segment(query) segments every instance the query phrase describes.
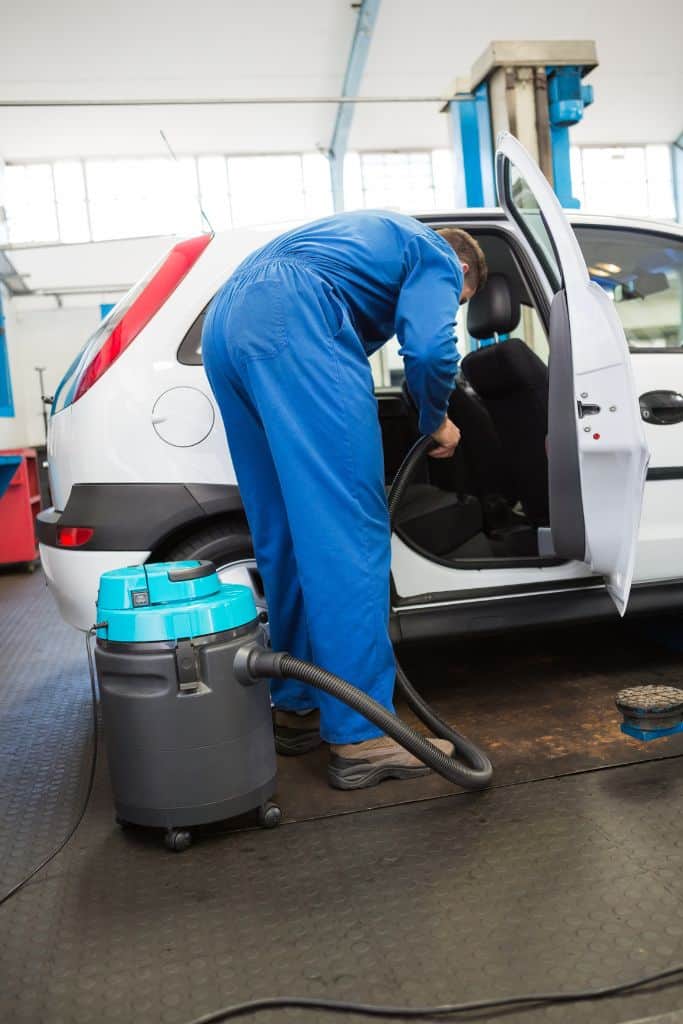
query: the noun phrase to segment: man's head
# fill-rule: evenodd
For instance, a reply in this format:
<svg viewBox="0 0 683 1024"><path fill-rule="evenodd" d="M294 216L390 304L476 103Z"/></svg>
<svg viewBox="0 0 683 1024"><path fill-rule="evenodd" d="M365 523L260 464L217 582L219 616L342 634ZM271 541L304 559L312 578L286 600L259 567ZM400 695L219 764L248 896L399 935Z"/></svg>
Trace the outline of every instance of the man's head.
<svg viewBox="0 0 683 1024"><path fill-rule="evenodd" d="M437 233L448 243L458 256L461 263L464 275L464 285L461 297L461 302L468 300L485 285L488 274L486 258L478 242L465 230L455 227L446 227L437 229Z"/></svg>

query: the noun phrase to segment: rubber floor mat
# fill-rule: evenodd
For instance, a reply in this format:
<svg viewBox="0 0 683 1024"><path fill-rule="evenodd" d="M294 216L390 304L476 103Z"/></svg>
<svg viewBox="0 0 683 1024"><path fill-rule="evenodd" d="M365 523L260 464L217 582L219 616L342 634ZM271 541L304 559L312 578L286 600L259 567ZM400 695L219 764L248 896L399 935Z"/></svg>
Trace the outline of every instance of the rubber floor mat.
<svg viewBox="0 0 683 1024"><path fill-rule="evenodd" d="M0 911L0 1020L21 1024L182 1024L231 1002L282 994L420 1005L533 991L603 985L683 961L683 762L676 742L643 746L619 736L612 696L624 684L652 680L678 682L679 654L655 649L632 626L531 634L411 651L405 661L410 673L439 708L492 751L498 789L467 795L430 778L345 795L326 788L324 752L280 764L280 797L291 822L275 831L210 829L182 856L166 853L155 832L119 829L114 822L105 761L100 761L93 797L84 822L65 851ZM0 893L10 887L61 838L80 805L90 749L89 696L82 637L61 623L40 577L0 575ZM504 1014L505 1024L612 1024L661 1017L667 1022L683 1003L683 986L653 988L630 998ZM260 1014L256 1024L308 1021L336 1024L338 1015L294 1011ZM539 778L646 758L672 758L528 783ZM362 813L375 804L417 801ZM339 816L294 823L314 814Z"/></svg>

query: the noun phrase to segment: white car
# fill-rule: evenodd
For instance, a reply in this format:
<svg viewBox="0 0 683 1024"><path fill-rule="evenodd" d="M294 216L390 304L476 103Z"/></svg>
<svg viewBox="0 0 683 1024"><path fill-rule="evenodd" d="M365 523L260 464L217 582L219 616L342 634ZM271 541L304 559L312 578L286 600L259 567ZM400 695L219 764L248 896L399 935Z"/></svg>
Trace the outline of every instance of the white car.
<svg viewBox="0 0 683 1024"><path fill-rule="evenodd" d="M421 218L432 225L458 224L477 236L490 265L490 285L465 307L458 330L463 361L451 412L464 437L454 460L425 460L421 475L410 488L392 540L392 628L395 639L454 634L600 617L626 608L633 576L632 609L654 611L683 605L683 231L677 226L566 216L534 162L512 136L504 136L496 156L500 210L473 210ZM64 619L83 630L93 625L99 574L115 567L161 559L212 558L223 580L249 584L261 605L264 598L220 417L201 364L201 328L206 305L242 258L274 233L248 231L205 236L181 243L113 309L66 373L53 402L47 451L54 507L39 514L41 562ZM389 344L373 360L388 483L417 434L416 417L401 387L399 358Z"/></svg>

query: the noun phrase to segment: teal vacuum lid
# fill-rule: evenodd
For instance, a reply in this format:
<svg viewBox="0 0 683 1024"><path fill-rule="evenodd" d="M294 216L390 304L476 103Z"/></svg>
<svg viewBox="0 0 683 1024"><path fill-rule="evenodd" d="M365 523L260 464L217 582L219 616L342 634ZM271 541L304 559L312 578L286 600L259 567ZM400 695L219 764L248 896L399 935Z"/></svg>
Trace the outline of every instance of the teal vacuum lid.
<svg viewBox="0 0 683 1024"><path fill-rule="evenodd" d="M107 623L97 630L98 638L120 642L149 642L175 640L207 635L241 627L254 620L258 616L252 592L246 585L221 584L212 562L193 560L132 566L105 572L100 579L97 607L97 623Z"/></svg>

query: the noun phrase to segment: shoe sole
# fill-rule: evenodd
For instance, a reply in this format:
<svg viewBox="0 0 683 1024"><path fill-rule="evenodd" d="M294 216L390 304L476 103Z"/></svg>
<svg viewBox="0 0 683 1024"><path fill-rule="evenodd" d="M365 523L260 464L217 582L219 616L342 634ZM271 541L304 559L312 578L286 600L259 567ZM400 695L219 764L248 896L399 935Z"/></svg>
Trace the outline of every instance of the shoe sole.
<svg viewBox="0 0 683 1024"><path fill-rule="evenodd" d="M276 752L282 756L299 756L308 753L322 745L323 740L318 732L307 732L301 731L300 735L285 735L276 729L274 735ZM292 729L292 733L297 732Z"/></svg>
<svg viewBox="0 0 683 1024"><path fill-rule="evenodd" d="M374 765L367 763L356 765L347 763L345 766L333 765L328 766L328 782L334 788L342 790L351 790L372 787L387 779L394 779L403 780L422 777L430 773L431 769L425 766L415 767L406 767L388 764L380 764Z"/></svg>

